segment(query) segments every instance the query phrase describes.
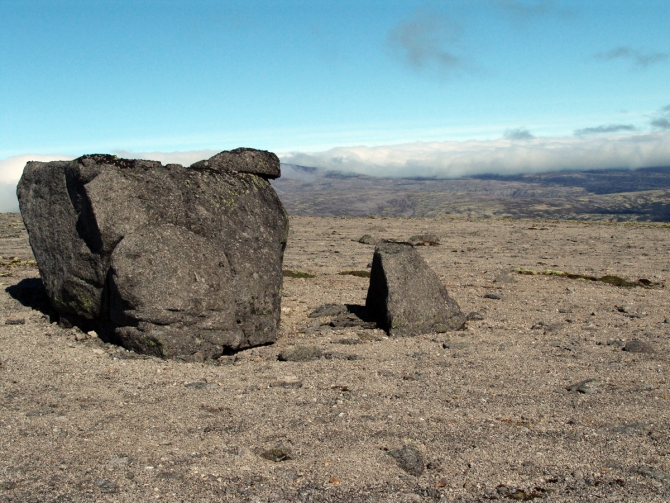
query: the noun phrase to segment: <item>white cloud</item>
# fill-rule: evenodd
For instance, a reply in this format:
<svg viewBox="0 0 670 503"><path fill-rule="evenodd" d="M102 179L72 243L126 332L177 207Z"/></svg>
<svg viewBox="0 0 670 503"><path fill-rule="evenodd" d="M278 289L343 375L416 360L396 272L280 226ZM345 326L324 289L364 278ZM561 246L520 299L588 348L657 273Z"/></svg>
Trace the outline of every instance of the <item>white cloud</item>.
<svg viewBox="0 0 670 503"><path fill-rule="evenodd" d="M321 152L299 152L277 153L283 163L377 176L404 177L427 177L450 178L488 173L507 174L568 170L670 166L670 130L642 134L607 134L579 137L529 138L524 134L524 141L507 138L485 141L470 141L420 142L372 147L360 146L335 148ZM57 155L32 155L28 154L0 160L0 212L18 211L18 203L15 196L16 186L27 161L70 160L73 156ZM200 160L208 158L218 152L211 150L178 152L135 152L119 151L113 152L120 157L158 160L164 163L179 163L186 166Z"/></svg>
<svg viewBox="0 0 670 503"><path fill-rule="evenodd" d="M16 197L16 186L22 174L26 163L30 161L36 161L47 162L55 160L69 160L74 158L72 156L60 155L38 155L29 154L25 155L15 156L0 160L0 212L19 212L18 201Z"/></svg>
<svg viewBox="0 0 670 503"><path fill-rule="evenodd" d="M380 176L407 177L443 177L448 178L487 173L509 174L527 172L542 172L558 170L600 169L621 167L629 168L670 165L670 132L656 132L647 134L627 135L601 135L590 137L535 138L520 142L508 139L486 141L440 142L419 142L395 145L371 147L341 147L322 152L307 153L295 152L280 154L280 159L285 163Z"/></svg>

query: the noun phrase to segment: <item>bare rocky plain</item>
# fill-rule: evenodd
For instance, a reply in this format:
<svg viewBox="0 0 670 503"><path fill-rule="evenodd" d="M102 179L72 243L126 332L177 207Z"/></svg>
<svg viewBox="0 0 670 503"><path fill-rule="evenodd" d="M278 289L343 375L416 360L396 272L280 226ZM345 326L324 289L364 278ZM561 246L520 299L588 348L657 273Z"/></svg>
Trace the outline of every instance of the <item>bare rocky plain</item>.
<svg viewBox="0 0 670 503"><path fill-rule="evenodd" d="M0 214L0 502L199 502L222 501L278 502L513 501L670 501L670 300L666 286L670 273L670 231L665 223L582 223L569 221L294 217L284 262L287 273L283 287L281 332L277 343L228 355L211 364L167 361L132 353L77 330L59 327L49 307L19 214ZM437 234L441 245L417 247L465 313L477 312L461 331L390 340L380 329L332 327L328 317L308 317L320 304L364 304L368 279L342 271L367 271L375 246L357 242L362 235L400 240L422 233ZM637 286L624 286L577 277L617 276ZM540 272L548 270L574 273L573 277L515 272L515 268ZM277 355L293 350L299 361L280 361Z"/></svg>

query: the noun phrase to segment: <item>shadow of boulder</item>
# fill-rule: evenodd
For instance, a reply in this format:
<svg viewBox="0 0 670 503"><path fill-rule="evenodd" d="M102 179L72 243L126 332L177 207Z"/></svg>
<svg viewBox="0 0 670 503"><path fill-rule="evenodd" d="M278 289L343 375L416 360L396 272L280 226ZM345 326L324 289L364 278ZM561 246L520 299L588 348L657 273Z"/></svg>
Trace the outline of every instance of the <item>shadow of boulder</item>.
<svg viewBox="0 0 670 503"><path fill-rule="evenodd" d="M58 315L51 305L45 288L41 278L25 278L15 285L9 286L5 290L10 296L25 306L38 311L50 317L51 322L58 320Z"/></svg>

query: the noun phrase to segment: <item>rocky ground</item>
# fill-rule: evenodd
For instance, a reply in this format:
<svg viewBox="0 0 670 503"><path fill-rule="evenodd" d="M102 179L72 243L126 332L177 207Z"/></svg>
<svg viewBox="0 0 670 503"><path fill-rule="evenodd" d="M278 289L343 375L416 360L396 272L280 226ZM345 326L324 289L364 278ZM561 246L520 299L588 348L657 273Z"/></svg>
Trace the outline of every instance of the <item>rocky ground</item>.
<svg viewBox="0 0 670 503"><path fill-rule="evenodd" d="M284 269L315 277L285 277L281 334L276 344L225 356L213 364L166 361L144 357L101 342L97 337L54 324L18 214L1 214L0 229L0 502L275 501L485 501L489 500L596 501L670 501L670 402L669 367L670 301L665 283L670 275L670 234L666 227L641 224L595 224L541 221L390 219L293 218ZM403 240L427 232L438 235L441 245L417 247L466 313L476 312L463 331L391 340L379 329L331 327L329 316L310 318L312 311L325 303L363 305L369 280L342 271L367 271L375 246L356 242L362 235ZM607 282L546 274L518 274L516 268L537 272L558 270L588 277L616 276L646 286L620 287Z"/></svg>

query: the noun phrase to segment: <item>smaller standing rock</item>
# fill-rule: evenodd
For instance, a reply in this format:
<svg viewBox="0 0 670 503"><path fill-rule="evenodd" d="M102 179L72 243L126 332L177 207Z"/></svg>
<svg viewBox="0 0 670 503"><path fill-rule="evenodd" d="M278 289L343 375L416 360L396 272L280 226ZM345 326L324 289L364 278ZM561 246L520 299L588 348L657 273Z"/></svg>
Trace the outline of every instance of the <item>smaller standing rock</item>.
<svg viewBox="0 0 670 503"><path fill-rule="evenodd" d="M415 448L411 446L404 446L403 448L389 452L389 453L395 460L400 468L411 475L418 477L421 476L424 470L424 462L421 453Z"/></svg>
<svg viewBox="0 0 670 503"><path fill-rule="evenodd" d="M373 258L370 281L366 302L366 307L372 318L376 320L379 327L384 329L392 336L411 336L434 332L444 332L461 328L466 320L457 303L449 295L443 284L417 251L410 244L383 242L377 245Z"/></svg>

